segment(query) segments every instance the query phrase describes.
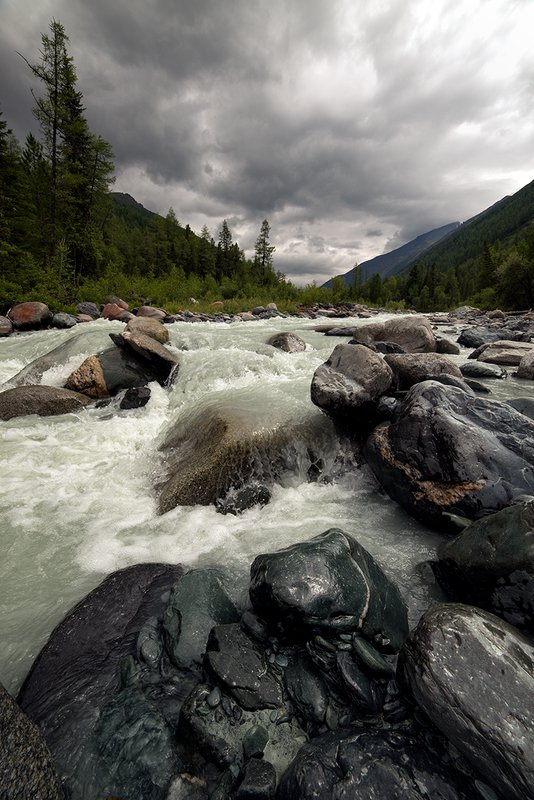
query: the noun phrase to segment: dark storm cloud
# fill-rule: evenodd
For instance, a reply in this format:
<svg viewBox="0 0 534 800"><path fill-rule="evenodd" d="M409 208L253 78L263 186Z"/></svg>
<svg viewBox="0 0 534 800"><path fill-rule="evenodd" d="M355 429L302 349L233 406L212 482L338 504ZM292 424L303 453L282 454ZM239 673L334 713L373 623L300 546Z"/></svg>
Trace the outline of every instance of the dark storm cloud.
<svg viewBox="0 0 534 800"><path fill-rule="evenodd" d="M531 102L534 61L528 33L534 22L533 4L506 0L435 0L393 0L389 3L311 0L233 0L232 4L209 0L127 0L36 0L24 9L13 0L0 0L0 69L4 80L0 102L7 120L21 138L32 125L30 77L16 50L37 61L41 36L53 16L61 21L68 32L91 127L112 143L115 153L119 188L155 210L165 212L172 204L180 220L198 231L205 222L215 235L225 217L241 247L252 248L263 218L269 218L277 268L302 281L322 280L437 226L468 217L531 180L534 122Z"/></svg>

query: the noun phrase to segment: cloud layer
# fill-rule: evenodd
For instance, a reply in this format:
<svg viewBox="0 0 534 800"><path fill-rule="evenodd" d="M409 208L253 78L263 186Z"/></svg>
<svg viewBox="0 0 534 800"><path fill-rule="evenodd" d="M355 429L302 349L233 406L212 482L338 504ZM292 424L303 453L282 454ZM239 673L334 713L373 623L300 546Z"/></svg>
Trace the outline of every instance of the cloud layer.
<svg viewBox="0 0 534 800"><path fill-rule="evenodd" d="M117 187L162 214L172 205L180 221L198 231L206 223L215 236L224 217L228 220L234 237L246 251L253 247L262 219L269 218L276 267L298 283L324 280L434 227L471 216L534 178L534 51L531 46L534 6L529 0L365 0L355 4L352 0L233 0L230 4L211 0L114 0L34 0L31 9L13 0L0 0L0 71L4 77L0 102L5 118L21 139L32 126L31 76L17 52L36 62L41 38L53 16L63 23L69 37L91 128L112 143L116 155Z"/></svg>

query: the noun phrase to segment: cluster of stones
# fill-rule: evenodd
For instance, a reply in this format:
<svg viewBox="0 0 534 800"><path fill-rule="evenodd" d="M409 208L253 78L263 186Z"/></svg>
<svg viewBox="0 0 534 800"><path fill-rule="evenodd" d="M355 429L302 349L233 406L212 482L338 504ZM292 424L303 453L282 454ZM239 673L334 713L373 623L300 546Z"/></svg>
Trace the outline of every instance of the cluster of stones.
<svg viewBox="0 0 534 800"><path fill-rule="evenodd" d="M0 767L16 784L21 796L52 800L63 797L58 775L68 795L85 800L127 796L131 800L274 800L328 800L339 795L340 785L350 798L424 798L533 800L534 794L534 665L532 645L502 619L467 605L439 604L424 615L415 631L409 636L406 608L397 588L361 544L337 528L275 553L259 555L251 565L248 602L238 601L234 576L217 569L182 570L178 565L142 564L113 573L58 625L25 681L16 704L6 693L0 695L0 717L13 733L3 744Z"/></svg>
<svg viewBox="0 0 534 800"><path fill-rule="evenodd" d="M53 313L45 303L30 301L17 304L8 310L5 316L0 315L0 337L14 333L51 327L53 328L66 329L101 318L126 322L135 317L155 319L166 324L178 322L203 322L208 321L230 323L236 321L251 321L293 316L279 311L275 303L255 307L249 311L238 312L234 314L224 313L224 301L216 301L210 305L215 309L212 313L198 312L185 310L172 314L163 309L148 304L130 309L129 305L119 297L109 296L101 307L92 302L85 301L77 304L75 314L60 312ZM308 307L302 307L295 316L307 319L315 319L323 316L340 318L354 316L365 318L381 313L382 309L370 309L363 305L345 302L337 305L327 304L318 304Z"/></svg>

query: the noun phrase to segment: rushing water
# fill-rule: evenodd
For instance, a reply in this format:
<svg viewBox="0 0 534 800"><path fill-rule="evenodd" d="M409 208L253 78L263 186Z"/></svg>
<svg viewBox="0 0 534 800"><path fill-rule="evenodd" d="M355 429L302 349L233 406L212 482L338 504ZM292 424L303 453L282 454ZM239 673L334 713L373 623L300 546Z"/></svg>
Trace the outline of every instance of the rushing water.
<svg viewBox="0 0 534 800"><path fill-rule="evenodd" d="M335 525L356 537L397 581L409 605L412 624L439 593L428 573L417 564L433 556L440 537L413 521L380 491L372 475L364 468L353 468L334 482L308 483L301 474L275 487L269 505L252 508L240 516L221 515L211 506L179 507L158 517L154 487L162 465L158 448L173 421L206 403L249 404L269 422L279 417L321 415L309 399L311 376L340 340L314 332L315 322L295 318L253 322L176 324L169 326L171 345L179 351L181 370L171 390L152 383L149 405L132 411L93 407L79 413L53 417L23 417L2 423L0 610L0 682L15 692L51 631L77 601L114 570L140 562L158 561L207 566L222 563L244 577L254 556L313 536ZM101 320L66 331L49 330L11 337L0 342L0 384L7 381L30 362L70 338L72 354L66 364L56 365L42 375L41 383L59 386L85 357L109 345L108 333L122 330L124 325ZM269 336L281 330L295 330L308 344L307 352L287 354L265 344Z"/></svg>

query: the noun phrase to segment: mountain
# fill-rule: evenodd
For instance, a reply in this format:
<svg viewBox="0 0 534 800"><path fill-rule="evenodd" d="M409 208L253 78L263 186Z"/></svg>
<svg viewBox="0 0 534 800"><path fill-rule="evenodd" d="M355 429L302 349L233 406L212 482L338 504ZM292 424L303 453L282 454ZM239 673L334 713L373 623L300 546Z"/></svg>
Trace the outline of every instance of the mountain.
<svg viewBox="0 0 534 800"><path fill-rule="evenodd" d="M383 280L401 271L415 259L434 245L448 236L460 226L460 222L453 222L420 235L414 239L400 247L387 253L377 256L359 265L364 282L378 272ZM354 269L340 276L346 285L352 285ZM333 278L323 284L324 288L331 288Z"/></svg>
<svg viewBox="0 0 534 800"><path fill-rule="evenodd" d="M468 268L476 258L480 258L486 245L505 244L523 236L528 226L534 222L534 180L514 194L503 198L482 212L466 221L446 237L413 258L403 266L402 271L409 271L416 263L423 268L434 266L439 272L452 268Z"/></svg>

